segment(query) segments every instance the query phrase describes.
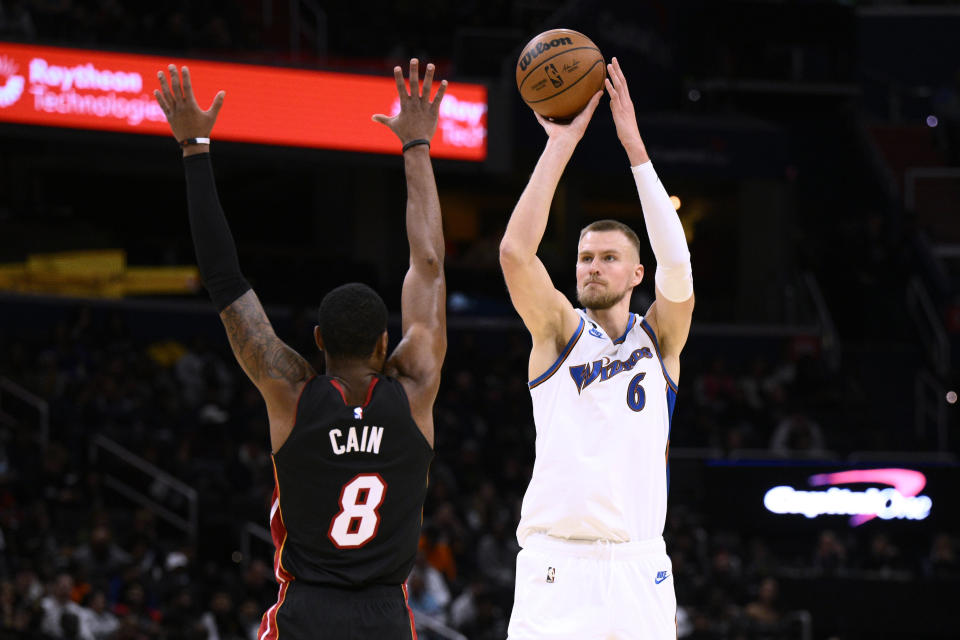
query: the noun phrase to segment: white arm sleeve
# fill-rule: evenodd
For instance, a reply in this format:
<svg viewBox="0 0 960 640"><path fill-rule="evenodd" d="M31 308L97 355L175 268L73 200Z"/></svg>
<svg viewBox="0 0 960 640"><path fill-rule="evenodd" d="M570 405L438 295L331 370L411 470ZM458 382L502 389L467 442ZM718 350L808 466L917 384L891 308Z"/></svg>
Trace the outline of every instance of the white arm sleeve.
<svg viewBox="0 0 960 640"><path fill-rule="evenodd" d="M683 228L676 211L654 169L650 161L631 168L636 184L642 207L646 228L657 263L655 281L658 288L667 299L676 302L683 302L693 295L692 270L689 251L687 246Z"/></svg>

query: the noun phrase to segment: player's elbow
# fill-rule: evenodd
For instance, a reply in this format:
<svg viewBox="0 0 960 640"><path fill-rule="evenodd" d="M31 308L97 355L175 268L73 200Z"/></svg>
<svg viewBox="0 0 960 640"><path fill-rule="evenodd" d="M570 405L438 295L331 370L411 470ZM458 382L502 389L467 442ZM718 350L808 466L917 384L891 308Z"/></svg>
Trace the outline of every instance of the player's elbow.
<svg viewBox="0 0 960 640"><path fill-rule="evenodd" d="M655 282L658 290L670 301L679 303L687 301L693 296L693 283L691 266L689 260L679 267L671 267L658 264L655 276Z"/></svg>
<svg viewBox="0 0 960 640"><path fill-rule="evenodd" d="M433 253L421 256L417 263L417 268L425 274L434 278L439 278L443 276L443 257Z"/></svg>
<svg viewBox="0 0 960 640"><path fill-rule="evenodd" d="M415 268L425 275L437 278L442 277L443 273L443 256L433 252L429 252L415 256L411 256L411 266Z"/></svg>
<svg viewBox="0 0 960 640"><path fill-rule="evenodd" d="M499 253L499 259L501 266L505 269L525 263L529 258L529 253L517 245L514 241L505 238L500 242Z"/></svg>

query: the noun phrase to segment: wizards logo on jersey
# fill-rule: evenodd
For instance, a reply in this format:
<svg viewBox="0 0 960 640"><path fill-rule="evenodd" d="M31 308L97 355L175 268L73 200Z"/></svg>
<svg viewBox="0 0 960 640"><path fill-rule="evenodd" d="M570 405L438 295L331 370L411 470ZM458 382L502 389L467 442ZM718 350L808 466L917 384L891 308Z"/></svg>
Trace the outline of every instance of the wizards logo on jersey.
<svg viewBox="0 0 960 640"><path fill-rule="evenodd" d="M651 351L647 346L634 350L629 358L623 361L617 360L609 361L608 357L588 364L573 365L569 367L570 374L577 387L578 394L591 384L598 379L602 382L607 380L624 371L631 371L639 361L645 358L654 358Z"/></svg>

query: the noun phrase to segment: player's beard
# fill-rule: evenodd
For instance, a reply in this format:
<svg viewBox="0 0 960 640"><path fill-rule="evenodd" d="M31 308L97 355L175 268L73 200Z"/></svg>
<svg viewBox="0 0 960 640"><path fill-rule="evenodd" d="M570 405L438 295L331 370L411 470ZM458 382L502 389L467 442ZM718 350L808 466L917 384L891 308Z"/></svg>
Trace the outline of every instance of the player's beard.
<svg viewBox="0 0 960 640"><path fill-rule="evenodd" d="M585 285L582 289L578 291L577 297L579 302L585 309L600 310L605 310L611 308L622 300L629 290L617 292L597 287L591 288Z"/></svg>

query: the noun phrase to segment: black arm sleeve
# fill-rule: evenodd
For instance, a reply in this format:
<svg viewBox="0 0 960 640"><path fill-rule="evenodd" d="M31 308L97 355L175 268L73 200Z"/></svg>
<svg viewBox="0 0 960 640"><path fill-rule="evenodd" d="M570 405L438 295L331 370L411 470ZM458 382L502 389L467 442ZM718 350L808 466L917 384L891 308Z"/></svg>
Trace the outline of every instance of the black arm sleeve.
<svg viewBox="0 0 960 640"><path fill-rule="evenodd" d="M184 158L189 218L200 274L211 298L220 312L252 288L242 275L233 238L218 197L209 152Z"/></svg>

